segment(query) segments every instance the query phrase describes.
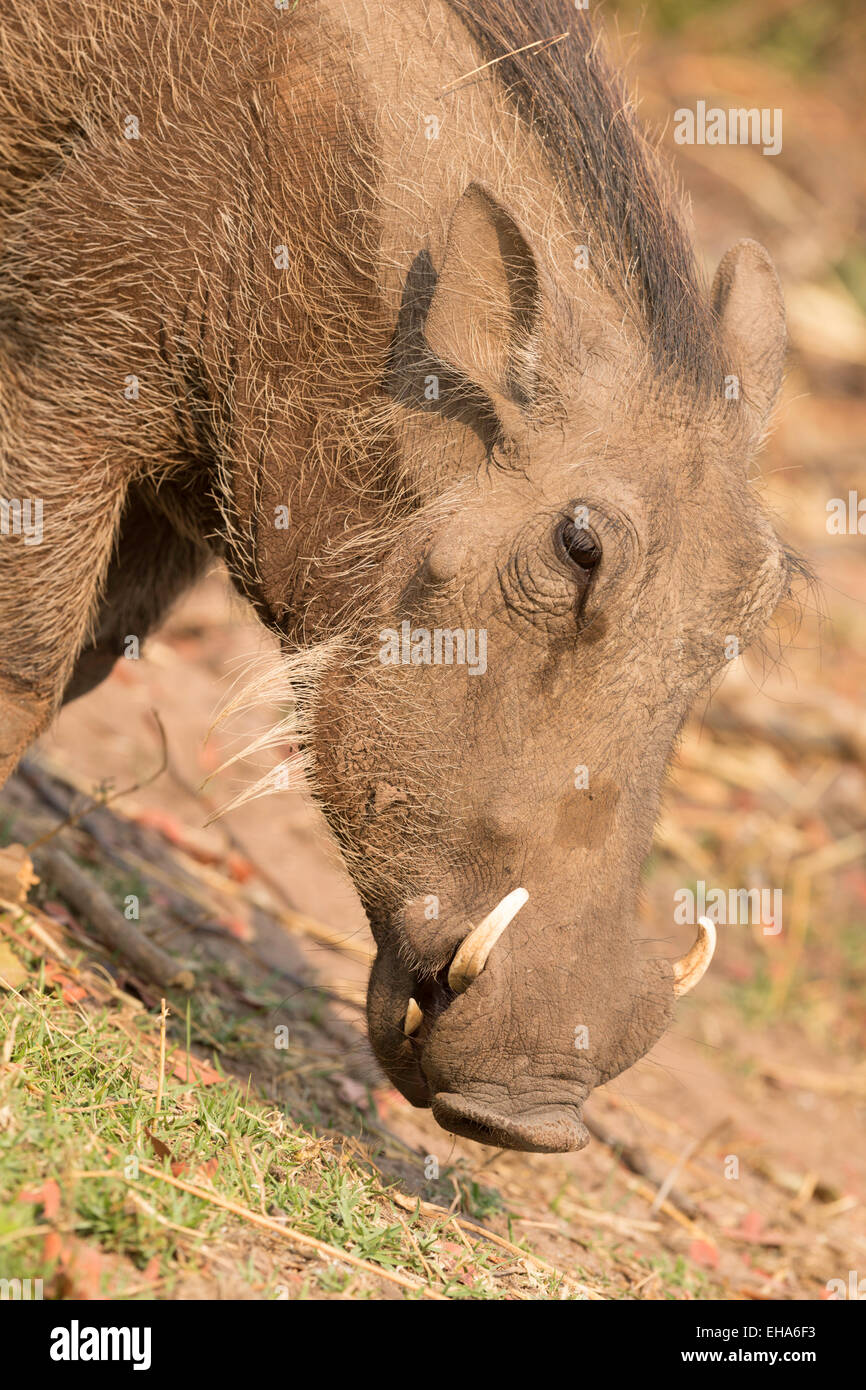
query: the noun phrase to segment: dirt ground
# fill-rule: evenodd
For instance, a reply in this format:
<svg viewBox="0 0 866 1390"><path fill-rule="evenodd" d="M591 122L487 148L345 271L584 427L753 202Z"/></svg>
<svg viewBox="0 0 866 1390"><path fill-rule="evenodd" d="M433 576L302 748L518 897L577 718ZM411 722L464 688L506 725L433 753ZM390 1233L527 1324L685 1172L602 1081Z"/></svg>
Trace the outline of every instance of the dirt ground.
<svg viewBox="0 0 866 1390"><path fill-rule="evenodd" d="M862 1001L866 978L866 535L828 533L827 501L866 493L866 263L860 94L862 35L854 8L831 7L848 42L811 31L794 46L783 23L802 29L789 4L764 5L764 27L746 4L725 6L722 34L701 5L686 22L675 5L652 7L638 52L644 115L651 120L709 93L721 104L784 107L786 144L774 161L751 149L670 148L691 192L698 242L711 267L736 237L751 234L771 248L783 277L791 318L792 362L775 431L752 481L776 512L782 530L815 567L820 589L803 592L799 628L786 616L764 650L734 663L721 689L693 716L673 769L641 906L642 928L672 957L689 943L690 929L673 921L673 892L686 884L779 888L783 896L783 930L770 936L759 925L722 927L715 963L699 990L678 1006L674 1027L645 1060L591 1098L586 1112L595 1136L587 1151L565 1156L518 1156L451 1139L383 1083L367 1047L360 1010L372 941L358 900L311 800L291 791L248 803L204 829L204 821L250 780L255 769L242 762L198 789L235 745L221 726L205 742L216 708L270 642L216 570L184 599L138 660L120 660L105 685L66 709L35 755L79 788L144 780L160 758L152 710L158 710L169 742L170 770L117 806L170 841L245 855L253 867L252 883L312 921L308 931L264 930L239 908L232 944L254 950L276 979L281 971L325 985L337 997L328 1014L344 1023L332 1080L360 1125L380 1125L396 1141L389 1175L408 1196L441 1201L441 1174L499 1195L483 1220L610 1297L826 1299L830 1280L866 1273L866 1012ZM230 1277L217 1260L194 1292L231 1292ZM233 726L234 737L269 724L276 711L265 709ZM624 5L617 10L627 44L633 11ZM440 1181L429 1181L430 1157L439 1161Z"/></svg>

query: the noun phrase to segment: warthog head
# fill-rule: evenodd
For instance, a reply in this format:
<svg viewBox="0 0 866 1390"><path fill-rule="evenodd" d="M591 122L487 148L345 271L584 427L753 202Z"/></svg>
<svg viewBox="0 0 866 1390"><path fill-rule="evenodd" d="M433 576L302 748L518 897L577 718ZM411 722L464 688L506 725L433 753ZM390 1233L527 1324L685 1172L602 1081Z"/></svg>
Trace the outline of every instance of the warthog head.
<svg viewBox="0 0 866 1390"><path fill-rule="evenodd" d="M745 240L724 255L711 288L702 283L671 185L602 61L589 22L566 1L448 0L464 26L429 54L407 18L390 60L370 61L363 74L387 119L369 124L370 158L362 153L363 119L342 120L332 141L306 139L306 106L287 106L301 124L286 148L316 164L294 172L292 187L326 187L329 195L305 201L294 222L293 272L280 282L299 363L284 374L303 447L288 533L249 524L270 566L271 611L293 579L291 643L321 650L305 746L314 786L363 902L379 948L368 993L369 1036L380 1063L398 1088L449 1131L491 1144L538 1151L576 1150L588 1139L581 1112L588 1093L640 1059L670 1024L677 995L697 982L713 951L713 928L696 924L695 944L678 963L656 953L640 930L636 903L667 764L690 705L762 629L787 590L793 563L760 506L750 471L781 381L786 338L781 287L767 252ZM420 117L458 82L437 139L425 140ZM289 482L261 477L260 517ZM274 429L284 397L274 393L269 423Z"/></svg>
<svg viewBox="0 0 866 1390"><path fill-rule="evenodd" d="M620 341L572 311L513 214L477 185L469 187L454 209L438 276L414 266L392 355L393 378L428 388L395 387L406 457L429 457L432 477L442 479L442 459L457 460L408 524L397 527L378 574L376 615L367 614L352 655L324 683L316 742L317 783L367 908L379 948L367 1001L370 1038L395 1086L449 1130L489 1144L540 1151L578 1149L588 1140L580 1110L587 1094L643 1056L670 1023L675 996L694 985L713 955L713 925L700 925L692 952L674 964L650 953L636 926L635 905L666 765L690 704L761 629L788 588L789 562L750 489L746 470L780 381L785 339L781 292L769 257L756 243L741 242L722 261L705 312L709 390L690 392L624 335Z"/></svg>

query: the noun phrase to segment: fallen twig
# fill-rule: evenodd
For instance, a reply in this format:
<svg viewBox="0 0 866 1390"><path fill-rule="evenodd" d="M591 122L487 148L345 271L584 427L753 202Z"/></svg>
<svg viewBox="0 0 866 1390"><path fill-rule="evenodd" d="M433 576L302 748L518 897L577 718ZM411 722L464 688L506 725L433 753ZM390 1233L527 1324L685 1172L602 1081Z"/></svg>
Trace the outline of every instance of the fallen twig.
<svg viewBox="0 0 866 1390"><path fill-rule="evenodd" d="M103 890L88 877L63 850L56 848L38 850L35 862L41 877L49 879L73 908L88 920L99 939L108 947L119 952L132 966L158 985L190 990L194 983L193 973L151 942L138 930L127 922Z"/></svg>
<svg viewBox="0 0 866 1390"><path fill-rule="evenodd" d="M565 1285L589 1300L603 1300L606 1296L601 1289L581 1283L533 1253L522 1249L514 1243L467 1218L460 1217L437 1204L427 1202L419 1198L411 1198L401 1193L383 1189L381 1195L406 1210L417 1211L437 1219L445 1218L454 1221L459 1229L471 1231L558 1279Z"/></svg>
<svg viewBox="0 0 866 1390"><path fill-rule="evenodd" d="M88 814L96 808L108 806L111 802L140 790L157 780L165 771L168 765L168 748L165 730L158 712L154 709L150 711L157 725L161 743L161 757L157 768L143 780L139 780L125 788L109 792L100 797L92 797L89 804L78 812L66 811L64 820L26 847L31 851L43 845L64 829L84 821ZM62 807L62 800L49 785L45 774L26 758L18 767L21 774L45 801L56 809Z"/></svg>
<svg viewBox="0 0 866 1390"><path fill-rule="evenodd" d="M662 1186L657 1173L641 1149L617 1138L595 1120L584 1117L584 1122L592 1135L600 1142L615 1153L624 1166L637 1175L646 1179L658 1190ZM676 1207L693 1221L698 1215L697 1209L691 1200L671 1187L655 1206L655 1193L652 1210L665 1210L668 1204Z"/></svg>
<svg viewBox="0 0 866 1390"><path fill-rule="evenodd" d="M156 1169L145 1163L139 1163L140 1172L221 1208L294 1244L336 1261L346 1263L365 1272L437 1301L448 1301L446 1297L414 1277L388 1270L326 1243L243 1206L219 1194ZM72 1175L75 1179L112 1178L126 1183L136 1189L142 1185L119 1170L79 1170Z"/></svg>

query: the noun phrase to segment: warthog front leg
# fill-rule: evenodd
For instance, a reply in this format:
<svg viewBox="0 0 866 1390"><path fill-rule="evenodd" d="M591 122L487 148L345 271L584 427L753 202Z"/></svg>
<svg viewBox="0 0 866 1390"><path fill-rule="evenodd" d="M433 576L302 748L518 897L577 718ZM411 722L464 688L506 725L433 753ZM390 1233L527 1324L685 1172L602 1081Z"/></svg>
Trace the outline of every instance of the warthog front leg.
<svg viewBox="0 0 866 1390"><path fill-rule="evenodd" d="M66 387L72 373L25 371L0 349L0 784L5 780L28 745L45 729L60 704L77 657L86 640L111 557L125 490L124 471L119 460L107 460L100 452L84 412L69 406Z"/></svg>

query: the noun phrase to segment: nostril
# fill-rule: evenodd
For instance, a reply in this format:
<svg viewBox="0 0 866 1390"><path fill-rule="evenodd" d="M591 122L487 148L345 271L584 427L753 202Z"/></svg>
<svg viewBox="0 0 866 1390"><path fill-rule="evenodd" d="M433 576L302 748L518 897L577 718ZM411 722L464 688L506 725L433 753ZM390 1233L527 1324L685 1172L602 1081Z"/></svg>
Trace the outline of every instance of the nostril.
<svg viewBox="0 0 866 1390"><path fill-rule="evenodd" d="M519 1111L512 1115L498 1113L486 1105L459 1094L438 1092L433 1098L433 1116L443 1128L459 1136L495 1147L532 1152L564 1152L581 1150L589 1141L589 1133L580 1116L578 1105L568 1104L546 1104Z"/></svg>

